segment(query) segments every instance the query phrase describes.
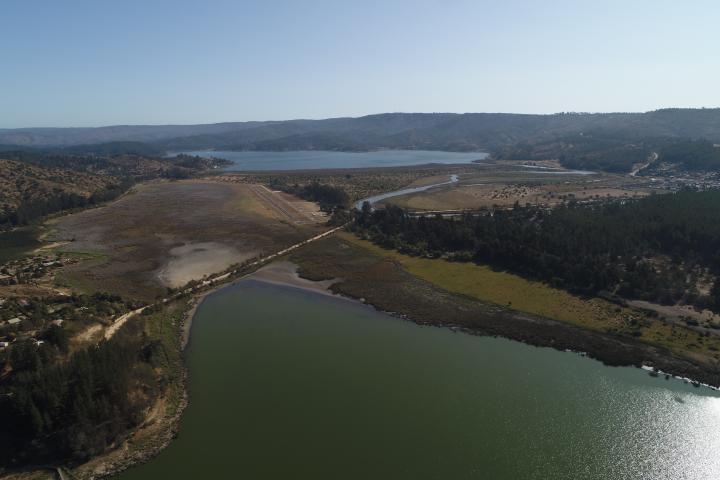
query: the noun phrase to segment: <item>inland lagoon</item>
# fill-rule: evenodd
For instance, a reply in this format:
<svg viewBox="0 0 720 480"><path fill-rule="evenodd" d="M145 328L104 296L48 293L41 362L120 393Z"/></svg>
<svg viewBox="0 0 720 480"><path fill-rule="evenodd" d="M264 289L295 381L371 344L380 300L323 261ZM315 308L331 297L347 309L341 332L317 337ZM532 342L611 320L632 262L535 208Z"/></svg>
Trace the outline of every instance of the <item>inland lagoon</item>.
<svg viewBox="0 0 720 480"><path fill-rule="evenodd" d="M417 479L720 479L720 398L716 392L634 368L612 368L575 353L533 347L504 339L477 337L437 327L424 327L380 313L361 303L286 286L246 280L208 296L195 314L188 354L190 404L183 417L178 438L157 457L118 476L123 480L222 478L336 480Z"/></svg>

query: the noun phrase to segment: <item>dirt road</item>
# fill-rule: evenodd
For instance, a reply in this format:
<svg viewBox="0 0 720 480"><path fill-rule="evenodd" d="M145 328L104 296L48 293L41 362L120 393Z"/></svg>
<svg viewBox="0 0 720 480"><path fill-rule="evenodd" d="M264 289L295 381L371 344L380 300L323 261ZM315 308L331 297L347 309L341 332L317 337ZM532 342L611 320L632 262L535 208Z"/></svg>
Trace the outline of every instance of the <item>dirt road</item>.
<svg viewBox="0 0 720 480"><path fill-rule="evenodd" d="M297 207L291 202L286 199L281 192L272 191L263 185L250 185L251 191L262 201L269 205L283 216L296 224L309 224L318 222L318 218L314 218L311 213L303 210Z"/></svg>
<svg viewBox="0 0 720 480"><path fill-rule="evenodd" d="M344 225L332 229L290 246L275 253L259 258L243 266L241 271L260 266L301 247L318 240L333 234L346 226ZM159 301L155 304L165 304L177 298L182 295L191 294L209 286L215 285L232 278L240 273L240 268L232 271L217 275L209 278L197 285L183 290ZM113 337L122 326L129 320L137 315L141 314L149 305L141 308L134 310L117 317L113 323L108 327L104 333L104 339L108 340ZM247 273L239 278L242 278L251 273Z"/></svg>
<svg viewBox="0 0 720 480"><path fill-rule="evenodd" d="M629 175L633 177L637 176L638 173L647 168L655 162L659 157L658 153L654 152L652 152L647 162L639 165L635 167Z"/></svg>

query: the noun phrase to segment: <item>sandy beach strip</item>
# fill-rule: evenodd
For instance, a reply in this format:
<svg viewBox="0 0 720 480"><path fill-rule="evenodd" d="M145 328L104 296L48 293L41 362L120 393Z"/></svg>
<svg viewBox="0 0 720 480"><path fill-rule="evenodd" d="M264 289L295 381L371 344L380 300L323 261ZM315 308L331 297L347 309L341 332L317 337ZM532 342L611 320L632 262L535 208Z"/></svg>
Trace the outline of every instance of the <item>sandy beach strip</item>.
<svg viewBox="0 0 720 480"><path fill-rule="evenodd" d="M185 314L181 331L181 348L184 350L189 342L192 324L195 314L205 297L221 289L235 284L241 281L250 279L276 285L288 286L325 295L338 297L329 288L341 279L335 279L320 281L314 281L306 279L300 277L297 271L297 265L288 261L278 261L266 265L249 275L238 279L228 284L219 285L215 288L194 295Z"/></svg>

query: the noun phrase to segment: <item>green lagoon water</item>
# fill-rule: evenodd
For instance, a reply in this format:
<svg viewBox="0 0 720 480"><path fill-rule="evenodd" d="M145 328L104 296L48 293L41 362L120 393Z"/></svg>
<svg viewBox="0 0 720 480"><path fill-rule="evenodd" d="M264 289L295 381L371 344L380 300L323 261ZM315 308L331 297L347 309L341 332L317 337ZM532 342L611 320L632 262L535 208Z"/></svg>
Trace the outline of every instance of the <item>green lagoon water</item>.
<svg viewBox="0 0 720 480"><path fill-rule="evenodd" d="M439 328L420 326L379 313L359 303L290 288L248 280L210 295L197 310L188 354L191 403L183 417L178 439L156 458L119 476L121 480L180 479L310 479L314 480L525 479L720 479L720 397L707 388L695 388L678 380L655 378L636 368L611 368L576 354L532 347L501 339L475 337Z"/></svg>

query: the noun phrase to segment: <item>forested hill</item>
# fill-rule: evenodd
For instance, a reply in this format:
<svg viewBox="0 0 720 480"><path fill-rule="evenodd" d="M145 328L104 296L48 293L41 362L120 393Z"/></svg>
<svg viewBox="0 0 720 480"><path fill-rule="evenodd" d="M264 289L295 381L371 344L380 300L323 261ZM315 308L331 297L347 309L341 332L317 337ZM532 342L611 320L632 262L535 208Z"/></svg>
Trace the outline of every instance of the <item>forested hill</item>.
<svg viewBox="0 0 720 480"><path fill-rule="evenodd" d="M497 149L494 153L495 158L510 160L534 160L557 159L567 168L590 170L598 170L619 173L630 172L633 167L653 159L659 160L654 166L664 163L673 165L683 170L694 171L720 171L720 145L707 139L694 139L671 137L632 137L625 133L610 133L603 131L590 131L575 134L543 139L533 142L527 141ZM649 173L654 172L654 168L650 168L645 171Z"/></svg>
<svg viewBox="0 0 720 480"><path fill-rule="evenodd" d="M475 261L543 281L574 292L594 295L604 291L614 293L626 298L641 299L669 304L680 302L720 310L720 190L702 192L684 191L675 194L657 195L624 204L613 203L600 206L569 205L549 211L535 207L518 207L510 211L497 211L492 215L466 215L460 218L414 217L395 207L372 211L364 208L356 223L357 230L382 245L414 255L444 256L457 261Z"/></svg>
<svg viewBox="0 0 720 480"><path fill-rule="evenodd" d="M113 198L126 189L127 185L121 179L85 172L71 171L60 168L41 167L20 162L0 159L0 227L20 225L50 213L82 206Z"/></svg>
<svg viewBox="0 0 720 480"><path fill-rule="evenodd" d="M11 152L0 152L0 231L19 225L23 225L49 214L95 204L113 199L124 192L137 181L155 178L185 178L206 170L220 163L215 160L183 155L173 158L155 158L129 154L115 155L48 154L25 150ZM128 147L113 145L107 147L109 151Z"/></svg>
<svg viewBox="0 0 720 480"><path fill-rule="evenodd" d="M92 128L35 128L0 130L0 144L27 146L65 146L114 142L144 142L167 150L196 149L275 150L370 150L378 148L448 150L490 150L523 142L535 143L553 138L593 131L630 138L662 137L695 139L705 138L716 143L720 142L720 109L667 109L643 113L611 113L605 114L565 113L550 115L537 115L490 113L451 114L447 113L391 113L352 118L337 118L321 120L297 120L266 122L244 122L203 125L123 126Z"/></svg>

